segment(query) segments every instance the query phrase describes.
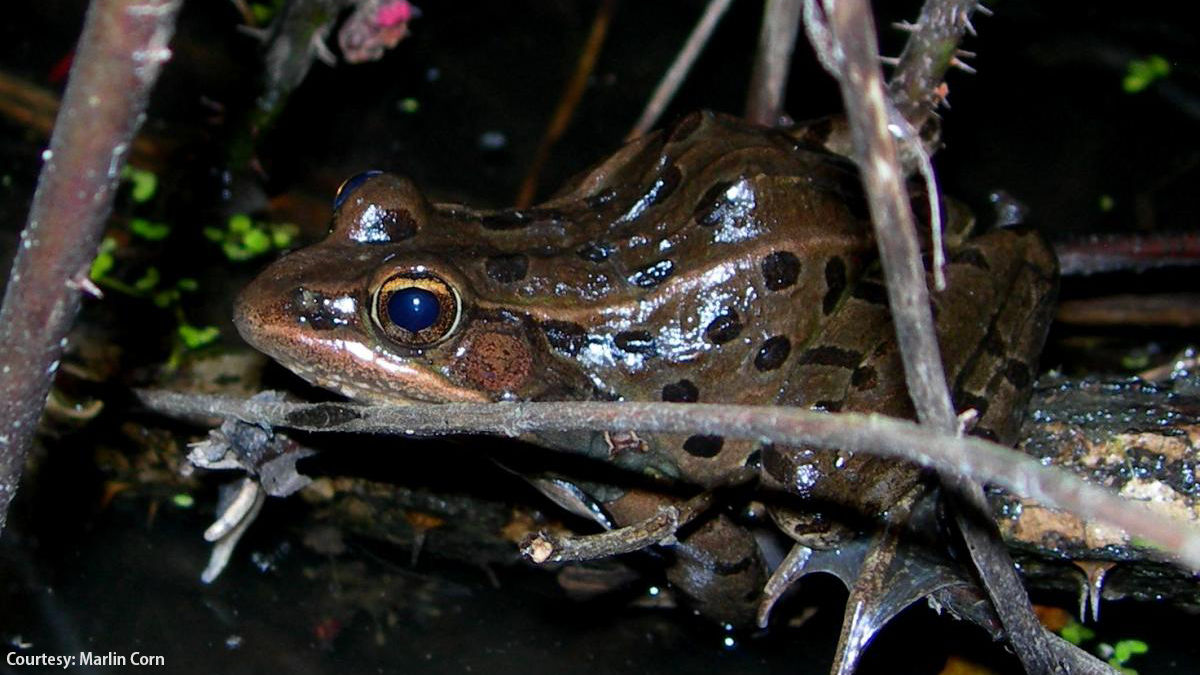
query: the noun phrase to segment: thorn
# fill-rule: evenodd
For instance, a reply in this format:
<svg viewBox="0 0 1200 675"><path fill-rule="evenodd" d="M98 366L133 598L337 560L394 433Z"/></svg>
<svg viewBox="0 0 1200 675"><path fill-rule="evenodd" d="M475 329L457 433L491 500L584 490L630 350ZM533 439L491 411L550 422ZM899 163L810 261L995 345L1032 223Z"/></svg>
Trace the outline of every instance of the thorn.
<svg viewBox="0 0 1200 675"><path fill-rule="evenodd" d="M68 287L87 294L101 301L104 297L103 291L95 284L87 274L82 274L67 281Z"/></svg>
<svg viewBox="0 0 1200 675"><path fill-rule="evenodd" d="M959 437L965 436L975 425L979 417L979 411L974 408L968 408L959 414L957 417L958 426L956 435Z"/></svg>
<svg viewBox="0 0 1200 675"><path fill-rule="evenodd" d="M898 66L900 61L899 57L890 57L880 56L880 62L887 65L894 67Z"/></svg>
<svg viewBox="0 0 1200 675"><path fill-rule="evenodd" d="M949 87L944 81L935 88L932 94L932 98L934 102L934 107L941 105L948 109L951 107L948 101Z"/></svg>
<svg viewBox="0 0 1200 675"><path fill-rule="evenodd" d="M964 14L961 20L965 30L969 34L973 37L977 37L977 32L970 19L969 15Z"/></svg>
<svg viewBox="0 0 1200 675"><path fill-rule="evenodd" d="M916 32L920 24L903 21L892 23L892 27L897 30L902 32L911 33Z"/></svg>
<svg viewBox="0 0 1200 675"><path fill-rule="evenodd" d="M955 52L955 56L965 58L974 58L978 55L974 52L970 51L961 49L957 49Z"/></svg>
<svg viewBox="0 0 1200 675"><path fill-rule="evenodd" d="M263 43L267 42L271 33L267 29L253 27L243 24L239 24L234 28L239 32Z"/></svg>
<svg viewBox="0 0 1200 675"><path fill-rule="evenodd" d="M337 66L337 58L325 42L326 32L319 31L313 34L310 43L310 50L313 56L328 66L333 67Z"/></svg>
<svg viewBox="0 0 1200 675"><path fill-rule="evenodd" d="M949 66L957 68L969 74L976 74L977 70L960 60L956 57L952 57L949 62Z"/></svg>
<svg viewBox="0 0 1200 675"><path fill-rule="evenodd" d="M1089 605L1091 610L1091 618L1094 623L1099 621L1100 604L1102 597L1103 586L1106 574L1115 566L1116 562L1080 561L1074 561L1075 565L1083 571L1086 577L1086 581L1080 595L1080 620L1084 621Z"/></svg>
<svg viewBox="0 0 1200 675"><path fill-rule="evenodd" d="M975 7L976 11L985 16L989 17L993 15L993 11L982 3L977 3Z"/></svg>

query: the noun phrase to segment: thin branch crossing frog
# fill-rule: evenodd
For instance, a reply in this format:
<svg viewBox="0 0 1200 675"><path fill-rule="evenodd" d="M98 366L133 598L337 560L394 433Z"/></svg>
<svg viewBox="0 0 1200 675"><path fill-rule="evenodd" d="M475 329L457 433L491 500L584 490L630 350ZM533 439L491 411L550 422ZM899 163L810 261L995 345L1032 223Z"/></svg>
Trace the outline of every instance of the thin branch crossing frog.
<svg viewBox="0 0 1200 675"><path fill-rule="evenodd" d="M274 262L240 297L235 321L245 340L317 385L366 401L630 400L794 405L912 416L858 176L850 162L819 147L820 125L789 133L757 127L717 113L692 113L666 130L632 141L541 205L525 210L480 211L459 205L430 203L406 178L372 172L347 180L336 197L332 229L325 240ZM778 448L712 436L609 434L544 434L528 440L580 453L665 481L715 489L759 480L791 502L775 510L776 523L808 550L835 549L873 519L924 486L918 471L903 464L806 448ZM1055 259L1037 235L1017 230L996 230L967 240L964 225L952 225L948 288L934 297L942 350L959 408L976 410L974 432L1009 442L1036 372L1033 365L1046 331L1056 275ZM708 615L732 621L753 619L767 574L752 535L720 511L680 539L672 578ZM603 504L618 525L652 514L656 496L630 490ZM854 512L847 525L831 529L830 518Z"/></svg>

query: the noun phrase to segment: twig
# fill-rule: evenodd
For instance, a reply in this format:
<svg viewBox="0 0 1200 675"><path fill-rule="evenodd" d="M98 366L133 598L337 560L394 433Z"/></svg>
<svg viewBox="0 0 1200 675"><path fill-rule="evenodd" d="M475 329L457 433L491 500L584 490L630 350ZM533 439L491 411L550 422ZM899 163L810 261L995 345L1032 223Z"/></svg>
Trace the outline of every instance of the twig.
<svg viewBox="0 0 1200 675"><path fill-rule="evenodd" d="M520 551L525 558L535 563L594 560L636 551L669 539L681 528L706 511L712 505L712 493L705 492L683 503L660 506L654 515L640 522L598 534L577 536L557 535L546 530L528 534L520 543Z"/></svg>
<svg viewBox="0 0 1200 675"><path fill-rule="evenodd" d="M1060 263L1060 272L1064 275L1086 275L1114 271L1139 271L1172 265L1189 266L1200 265L1200 233L1172 233L1094 236L1081 239L1057 242L1054 247Z"/></svg>
<svg viewBox="0 0 1200 675"><path fill-rule="evenodd" d="M536 195L540 175L552 149L565 132L581 99L606 37L616 0L603 0L595 15L589 35L581 52L574 71L557 105L552 118L536 150L534 158L521 183L515 202L516 208L526 208L532 203Z"/></svg>
<svg viewBox="0 0 1200 675"><path fill-rule="evenodd" d="M886 280L887 292L905 368L906 381L920 421L945 434L955 434L956 422L936 339L913 217L889 123L893 116L883 89L871 8L864 0L806 0L806 19L811 39L825 65L839 82L854 140L855 159L861 171ZM954 515L982 582L1025 669L1032 674L1060 671L1045 631L1035 617L1021 581L991 519L982 517L989 512L980 483L958 474L943 474L943 481L960 502ZM904 111L904 117L915 128L925 107ZM929 0L921 18L937 14L942 0ZM933 54L919 55L919 45L904 52L916 61L933 60Z"/></svg>
<svg viewBox="0 0 1200 675"><path fill-rule="evenodd" d="M24 460L61 356L68 331L80 305L80 289L96 251L110 210L120 174L159 70L170 55L168 46L181 0L95 0L89 8L68 85L12 271L0 313L0 409L0 532L5 524L8 507L18 485Z"/></svg>
<svg viewBox="0 0 1200 675"><path fill-rule="evenodd" d="M638 120L626 137L626 142L645 134L656 124L662 113L677 91L732 0L710 0L702 16L668 70L663 76Z"/></svg>
<svg viewBox="0 0 1200 675"><path fill-rule="evenodd" d="M778 126L782 112L788 74L799 28L804 0L766 0L756 56L751 78L746 107L746 117L749 121L767 126Z"/></svg>
<svg viewBox="0 0 1200 675"><path fill-rule="evenodd" d="M1189 327L1200 326L1200 294L1190 293L1167 293L1163 294L1124 294L1112 296L1065 301L1061 302L1057 310L1056 321L1067 324L1100 326L1105 325L1115 326L1128 325Z"/></svg>
<svg viewBox="0 0 1200 675"><path fill-rule="evenodd" d="M1168 556L1175 556L1191 570L1200 570L1200 528L1148 509L1144 505L1121 498L1006 447L976 438L957 438L940 434L908 421L853 413L829 414L788 407L664 403L538 402L483 404L418 404L403 406L372 406L350 403L294 403L261 401L157 390L143 390L137 393L145 405L160 413L200 422L230 416L252 423L312 431L405 435L488 433L513 437L537 431L575 431L580 430L718 434L729 438L766 439L781 445L813 445L906 460L951 475L990 483L1041 504L1122 529L1159 547Z"/></svg>

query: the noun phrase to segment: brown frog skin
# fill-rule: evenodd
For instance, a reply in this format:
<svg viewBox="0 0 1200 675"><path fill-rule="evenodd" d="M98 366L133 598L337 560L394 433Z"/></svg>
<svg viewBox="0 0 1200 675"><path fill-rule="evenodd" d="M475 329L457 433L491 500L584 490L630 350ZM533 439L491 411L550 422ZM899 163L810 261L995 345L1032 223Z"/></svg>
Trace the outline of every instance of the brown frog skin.
<svg viewBox="0 0 1200 675"><path fill-rule="evenodd" d="M343 196L327 239L272 264L240 297L235 321L246 340L310 381L354 398L374 401L645 400L762 403L776 400L805 345L815 336L873 246L854 170L846 161L786 135L709 113L696 113L670 129L630 143L552 200L529 210L489 212L427 202L407 179L378 174ZM549 441L620 464L707 487L742 479L753 472L741 471L754 447L705 436L622 438L598 435ZM388 324L381 286L423 276L446 303L444 334L419 336Z"/></svg>
<svg viewBox="0 0 1200 675"><path fill-rule="evenodd" d="M480 211L452 204L432 204L405 178L382 174L351 180L340 192L328 238L275 262L239 297L235 321L246 341L314 383L368 401L635 400L770 403L911 415L882 287L872 270L873 243L856 172L848 161L798 137L711 113L693 113L667 130L633 141L542 205L526 210ZM950 267L951 289L938 301L940 334L955 387L976 410L989 392L1000 391L1006 400L982 412L979 428L1008 428L1008 408L1029 389L1029 362L1044 336L1046 293L1054 262L1037 238L1004 230L965 247ZM745 482L765 468L769 481L799 495L877 510L915 485L916 472L908 467L802 449L797 455L714 436L597 434L539 435L534 441L585 454L660 478L709 487ZM740 596L743 607L725 613L743 618L762 584L762 566L751 538L720 515L682 541L697 543L679 582L701 594L716 589L727 605ZM636 498L610 505L619 524L643 517L654 501ZM433 312L410 309L412 298Z"/></svg>

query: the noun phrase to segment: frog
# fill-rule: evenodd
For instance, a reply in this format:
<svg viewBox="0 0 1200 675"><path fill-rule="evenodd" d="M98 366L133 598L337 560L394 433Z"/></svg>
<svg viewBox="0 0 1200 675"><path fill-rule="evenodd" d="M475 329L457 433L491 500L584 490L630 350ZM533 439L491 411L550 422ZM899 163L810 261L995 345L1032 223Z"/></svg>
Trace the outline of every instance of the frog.
<svg viewBox="0 0 1200 675"><path fill-rule="evenodd" d="M799 405L827 411L860 410L912 416L859 177L853 162L825 148L820 123L788 131L752 125L731 116L701 110L625 145L539 205L523 209L482 210L455 203L433 203L406 177L373 171L354 176L337 191L328 237L277 260L243 291L236 304L235 323L245 341L311 382L356 400L380 403L621 400ZM952 228L964 242L950 257L948 291L934 296L942 349L962 407L977 411L975 431L1002 440L1016 428L1010 415L1031 387L1032 364L1046 331L1054 273L1053 256L1036 235L1002 229L968 240L965 225ZM791 496L877 515L922 484L915 467L812 448L786 448L706 434L534 433L525 440L618 466L658 483L721 491L757 481ZM673 580L711 617L732 623L754 616L767 570L752 534L722 511L678 539ZM621 490L601 501L617 526L642 519L671 495L641 488ZM800 508L779 508L776 519L797 542L812 545L828 530L821 518L797 518Z"/></svg>

